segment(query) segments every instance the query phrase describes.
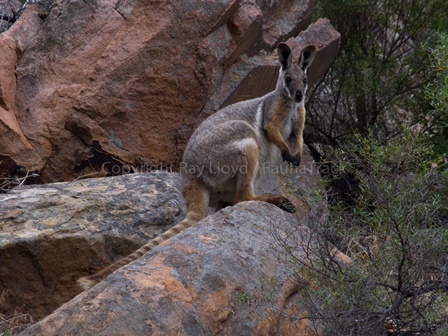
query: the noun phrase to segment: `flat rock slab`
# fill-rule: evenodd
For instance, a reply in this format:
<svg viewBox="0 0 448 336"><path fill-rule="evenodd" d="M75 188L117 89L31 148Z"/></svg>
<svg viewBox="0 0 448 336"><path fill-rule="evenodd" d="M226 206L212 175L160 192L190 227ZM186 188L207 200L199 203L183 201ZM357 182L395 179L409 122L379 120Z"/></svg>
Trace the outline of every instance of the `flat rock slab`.
<svg viewBox="0 0 448 336"><path fill-rule="evenodd" d="M284 245L280 241L290 239L297 257L305 256L301 244L308 239L308 231L304 225L305 220L285 212L272 205L262 202L245 202L226 208L202 221L159 246L134 262L123 267L89 290L79 295L33 326L19 335L109 335L233 335L317 335L308 320L299 318L307 315L300 308L300 298L297 293L299 287L295 280L293 266L290 262Z"/></svg>
<svg viewBox="0 0 448 336"><path fill-rule="evenodd" d="M7 194L0 195L0 294L4 289L9 291L8 301L2 305L2 313L11 313L16 307L20 307L36 319L42 318L80 292L75 283L79 276L98 271L115 260L133 251L157 235L179 222L184 216L182 209L183 199L180 193L181 177L177 174L160 172L124 175L116 177L83 180L66 183L56 183L16 189Z"/></svg>

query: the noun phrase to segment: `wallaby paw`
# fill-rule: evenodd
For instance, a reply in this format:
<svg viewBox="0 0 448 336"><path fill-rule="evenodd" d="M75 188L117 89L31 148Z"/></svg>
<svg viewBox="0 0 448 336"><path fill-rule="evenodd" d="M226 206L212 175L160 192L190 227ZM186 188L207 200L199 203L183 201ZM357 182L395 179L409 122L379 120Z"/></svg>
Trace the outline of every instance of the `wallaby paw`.
<svg viewBox="0 0 448 336"><path fill-rule="evenodd" d="M282 152L282 160L286 162L291 162L293 161L293 157L289 151L285 152Z"/></svg>
<svg viewBox="0 0 448 336"><path fill-rule="evenodd" d="M296 154L293 158L293 162L290 163L295 167L299 167L301 162L301 156L300 154Z"/></svg>
<svg viewBox="0 0 448 336"><path fill-rule="evenodd" d="M292 156L290 152L284 152L283 154L282 152L282 157L283 161L285 161L293 165L294 167L298 167L300 165L301 161L301 155L299 154Z"/></svg>
<svg viewBox="0 0 448 336"><path fill-rule="evenodd" d="M276 205L281 209L290 213L294 213L296 212L296 208L295 207L292 203L291 201L290 201L286 198L282 197L280 201Z"/></svg>

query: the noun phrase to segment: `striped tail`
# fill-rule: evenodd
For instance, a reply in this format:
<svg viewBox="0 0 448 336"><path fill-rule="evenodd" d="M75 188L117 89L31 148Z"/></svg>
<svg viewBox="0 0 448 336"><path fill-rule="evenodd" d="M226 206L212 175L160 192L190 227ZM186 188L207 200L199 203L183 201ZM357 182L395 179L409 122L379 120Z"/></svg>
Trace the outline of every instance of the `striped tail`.
<svg viewBox="0 0 448 336"><path fill-rule="evenodd" d="M84 290L91 288L117 269L141 257L146 253L170 238L192 226L205 217L207 213L209 200L209 193L200 182L194 180L185 182L182 191L187 204L188 212L184 220L146 244L131 254L119 260L97 273L87 276L79 278L77 282L80 287Z"/></svg>

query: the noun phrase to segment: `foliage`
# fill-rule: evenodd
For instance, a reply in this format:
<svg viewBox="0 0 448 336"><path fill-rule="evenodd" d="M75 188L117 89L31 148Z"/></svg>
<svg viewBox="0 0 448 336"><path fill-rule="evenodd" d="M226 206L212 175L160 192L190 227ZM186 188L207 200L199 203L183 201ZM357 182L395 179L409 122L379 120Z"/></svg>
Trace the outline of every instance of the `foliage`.
<svg viewBox="0 0 448 336"><path fill-rule="evenodd" d="M335 166L339 171L353 174L359 182L358 192L352 196L351 206L338 201L330 206L328 215L315 220L313 231L317 244L307 246L308 259L293 258L301 283L308 283L303 290L308 298L308 310L323 330L325 335L446 335L448 323L448 173L432 165L428 158L431 147L408 130L402 130L403 136L394 138L387 143L380 143L370 132L365 136L356 136L353 144L336 152ZM341 257L341 251L351 258L351 262Z"/></svg>
<svg viewBox="0 0 448 336"><path fill-rule="evenodd" d="M351 139L354 133L366 134L369 128L377 139L387 139L399 133L403 124L410 126L423 124L430 107L425 97L425 88L434 78L434 73L430 69L430 55L427 48L434 45L436 38L435 31L446 26L447 21L448 3L442 0L431 0L427 1L407 0L388 1L380 0L344 0L338 1L320 0L316 16L329 18L335 27L341 34L340 52L324 77L310 92L310 96L307 106L308 114L307 119L306 140L321 155L328 155L326 148L331 153L333 147L338 146Z"/></svg>
<svg viewBox="0 0 448 336"><path fill-rule="evenodd" d="M438 154L443 156L443 161L447 161L448 149L448 30L438 34L437 42L434 48L430 49L432 69L435 74L436 74L434 80L430 82L425 91L432 108L428 114L425 125L429 132L435 149Z"/></svg>

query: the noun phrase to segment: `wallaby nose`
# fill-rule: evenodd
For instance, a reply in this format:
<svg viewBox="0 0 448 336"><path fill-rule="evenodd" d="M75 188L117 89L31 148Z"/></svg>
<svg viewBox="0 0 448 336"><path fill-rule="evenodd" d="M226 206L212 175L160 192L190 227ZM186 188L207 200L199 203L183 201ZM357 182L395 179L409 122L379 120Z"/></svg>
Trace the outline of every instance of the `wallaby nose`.
<svg viewBox="0 0 448 336"><path fill-rule="evenodd" d="M303 97L302 91L299 90L295 92L295 98L296 102L301 102L301 101Z"/></svg>

